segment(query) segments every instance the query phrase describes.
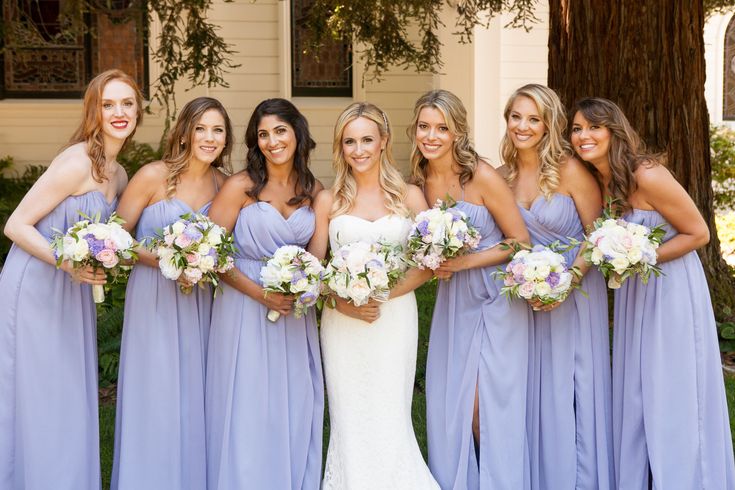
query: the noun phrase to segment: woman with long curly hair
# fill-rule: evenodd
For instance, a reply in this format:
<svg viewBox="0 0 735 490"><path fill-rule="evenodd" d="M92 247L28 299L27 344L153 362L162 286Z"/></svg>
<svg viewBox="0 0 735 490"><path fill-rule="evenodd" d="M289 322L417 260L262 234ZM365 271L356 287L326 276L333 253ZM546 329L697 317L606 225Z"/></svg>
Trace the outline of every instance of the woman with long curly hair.
<svg viewBox="0 0 735 490"><path fill-rule="evenodd" d="M595 170L604 197L615 198L614 204L627 221L651 227L663 226L667 233L657 251L657 261L663 273L644 284L639 277L629 277L615 293L612 377L613 462L616 489L655 489L735 488L735 466L715 321L708 286L696 250L709 241L709 230L694 202L665 166L662 156L647 153L639 137L619 107L608 99L588 98L576 102L571 127L571 143L577 155Z"/></svg>
<svg viewBox="0 0 735 490"><path fill-rule="evenodd" d="M166 278L159 271L157 257L142 248L127 285L118 384L115 443L111 488L122 490L200 490L206 488L204 396L207 340L209 333L212 296L210 287L196 288L187 295L177 283ZM184 106L168 136L162 160L147 164L136 173L122 197L118 210L128 230L135 230L137 240L144 242L153 238L182 215L189 213L207 213L212 200L226 178L220 169L228 171L233 142L230 120L222 104L214 98L201 97L191 101Z"/></svg>
<svg viewBox="0 0 735 490"><path fill-rule="evenodd" d="M330 416L330 437L322 489L326 490L392 488L405 490L418 489L439 489L422 458L412 427L411 408L418 340L417 308L414 293L408 292L419 283L413 280L412 286L401 285L403 292L394 291L389 300L383 303L370 302L358 307L337 298L337 310L325 309L322 316L321 338ZM370 103L356 103L347 107L337 119L333 141L333 165L336 175L334 186L318 195L315 204L316 230L309 249L318 257L324 258L329 246L334 250L349 243L378 241L405 244L412 223L411 216L427 207L419 188L406 185L393 160L392 151L392 128L386 113Z"/></svg>
<svg viewBox="0 0 735 490"><path fill-rule="evenodd" d="M528 400L528 426L532 489L584 488L604 490L613 488L612 473L611 394L607 292L602 275L596 269L589 272L579 246L563 252L568 267L576 266L584 278L574 276L573 284L579 282L582 290L575 290L562 300L550 305L530 302L534 310L529 365ZM501 154L507 179L529 231L533 245L549 246L555 243L567 248L570 237L584 241L584 231L601 214L602 200L596 180L583 163L573 157L571 148L564 138L567 122L564 107L554 91L542 85L530 84L517 89L510 97L505 108L506 131L501 142Z"/></svg>
<svg viewBox="0 0 735 490"><path fill-rule="evenodd" d="M283 245L306 247L314 230L313 198L323 187L309 169L310 155L315 146L306 119L290 101L277 98L261 102L250 117L245 135L248 150L246 168L228 180L212 205L210 215L215 222L233 231L237 252L234 270L224 277L224 291L214 302L208 362L206 406L208 454L208 490L284 489L306 490L319 488L322 463L323 383L315 310L311 307L301 319L293 315L294 296L270 292L266 294L259 280L264 257L271 257ZM267 317L269 310L277 311L281 316L272 322Z"/></svg>
<svg viewBox="0 0 735 490"><path fill-rule="evenodd" d="M428 202L450 198L479 231L482 239L476 252L444 261L435 273L440 280L432 321L428 354L426 386L429 466L442 489L523 489L528 477L528 448L526 442L526 388L530 311L523 302L509 301L500 294L503 281L493 279L493 272L509 258L510 250L503 244L511 242L529 242L529 236L510 189L500 174L477 155L470 141L465 108L457 96L445 90L435 90L425 94L417 100L408 134L412 144L411 162L414 181L421 186Z"/></svg>
<svg viewBox="0 0 735 490"><path fill-rule="evenodd" d="M100 485L96 335L96 313L89 284L105 284L104 275L89 268L75 269L66 261L56 268L56 259L48 243L56 230L65 230L83 217L79 213L105 220L116 207L118 196L127 183L126 173L116 160L119 152L132 137L142 118L142 97L135 81L121 70L109 70L90 81L84 96L82 121L70 142L28 192L7 221L4 232L14 242L0 275L0 309L3 313L0 323L0 488L97 490Z"/></svg>

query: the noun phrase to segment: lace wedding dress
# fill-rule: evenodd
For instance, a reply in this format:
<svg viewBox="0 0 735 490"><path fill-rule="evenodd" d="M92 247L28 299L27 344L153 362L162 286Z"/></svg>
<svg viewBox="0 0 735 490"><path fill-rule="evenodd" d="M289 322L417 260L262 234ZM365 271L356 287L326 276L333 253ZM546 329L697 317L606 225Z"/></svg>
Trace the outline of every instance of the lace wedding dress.
<svg viewBox="0 0 735 490"><path fill-rule="evenodd" d="M330 438L322 490L350 490L369 489L422 490L439 488L422 457L413 431L411 411L418 337L417 310L414 294L410 293L381 304L381 317L371 324L344 315L333 309L324 309L321 328L321 342L330 416ZM340 215L330 221L329 232L332 249L356 241L374 242L379 239L395 242L405 242L412 221L396 215L387 215L373 222L351 215Z"/></svg>

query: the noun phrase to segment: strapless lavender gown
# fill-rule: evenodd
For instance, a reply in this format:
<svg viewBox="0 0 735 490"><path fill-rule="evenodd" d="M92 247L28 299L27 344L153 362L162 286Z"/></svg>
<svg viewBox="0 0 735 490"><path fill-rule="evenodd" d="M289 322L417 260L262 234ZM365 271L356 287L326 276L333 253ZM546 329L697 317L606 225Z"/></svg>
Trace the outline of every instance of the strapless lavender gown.
<svg viewBox="0 0 735 490"><path fill-rule="evenodd" d="M735 472L729 422L715 322L708 287L699 258L693 250L684 256L661 264L662 277L653 277L644 285L638 278L626 280L615 294L615 308L613 350L613 425L615 476L619 489L644 490L649 488L649 466L653 479L652 488L669 490L712 489L735 489ZM676 232L657 211L636 209L626 216L625 220L651 227L666 223L667 232L664 240L672 239Z"/></svg>
<svg viewBox="0 0 735 490"><path fill-rule="evenodd" d="M0 487L4 490L87 490L100 488L96 314L89 285L73 282L68 274L30 255L13 244L0 275L0 408ZM64 232L73 224L81 219L80 211L91 217L100 212L100 220L106 220L117 203L108 204L100 191L93 191L77 196L69 196L35 225L36 229L50 241L55 229Z"/></svg>
<svg viewBox="0 0 735 490"><path fill-rule="evenodd" d="M208 360L206 401L208 490L318 489L320 484L324 398L322 370L314 309L299 320L292 315L283 316L273 324L266 319L267 310L263 305L225 284L224 290L214 301ZM297 209L286 219L268 203L260 202L242 208L233 232L238 254L235 262L237 269L258 283L264 257L272 256L279 247L285 245L306 246L314 231L314 213L308 206Z"/></svg>
<svg viewBox="0 0 735 490"><path fill-rule="evenodd" d="M111 482L112 490L204 490L206 486L206 473L204 393L207 341L210 322L212 295L211 288L195 288L191 294L182 294L176 282L165 278L158 269L140 264L134 267L127 286L118 385L114 459ZM144 209L137 225L137 240L153 237L165 227L193 209L178 199L158 201ZM209 204L197 212L206 214Z"/></svg>
<svg viewBox="0 0 735 490"><path fill-rule="evenodd" d="M427 427L430 470L443 490L507 489L520 490L529 488L529 458L526 434L526 392L528 368L529 332L532 316L525 301L509 301L499 293L502 282L491 277L497 266L462 271L455 273L449 281L440 281L432 322L427 364ZM482 235L480 249L490 248L502 240L502 233L485 207L460 201L456 205L468 215L470 220ZM472 431L472 420L476 384L479 389L481 446L479 465L475 453Z"/></svg>
<svg viewBox="0 0 735 490"><path fill-rule="evenodd" d="M605 490L613 488L611 414L611 378L606 286L600 272L593 268L584 277L582 286L587 298L577 289L557 308L549 312L533 312L534 323L531 333L528 393L528 428L531 459L531 488L542 490L569 489ZM549 201L543 195L536 199L529 210L519 207L534 245L548 245L557 240L566 245L570 236L583 241L583 228L572 197L555 193ZM578 248L563 253L569 266L574 262Z"/></svg>

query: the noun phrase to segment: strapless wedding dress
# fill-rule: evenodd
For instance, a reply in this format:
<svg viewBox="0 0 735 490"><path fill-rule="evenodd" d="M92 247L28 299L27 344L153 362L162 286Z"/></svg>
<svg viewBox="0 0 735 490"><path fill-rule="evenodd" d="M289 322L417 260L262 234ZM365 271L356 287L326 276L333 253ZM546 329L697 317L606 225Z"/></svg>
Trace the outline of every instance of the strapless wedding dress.
<svg viewBox="0 0 735 490"><path fill-rule="evenodd" d="M411 412L418 338L418 317L414 293L410 293L381 304L380 318L371 324L344 315L333 309L324 309L321 327L321 342L330 416L330 437L323 486L323 490L384 490L439 489L421 455L413 430ZM331 220L329 227L330 244L333 250L345 244L357 241L373 242L378 240L405 243L411 224L409 219L395 215L387 215L373 222L351 215L340 215Z"/></svg>

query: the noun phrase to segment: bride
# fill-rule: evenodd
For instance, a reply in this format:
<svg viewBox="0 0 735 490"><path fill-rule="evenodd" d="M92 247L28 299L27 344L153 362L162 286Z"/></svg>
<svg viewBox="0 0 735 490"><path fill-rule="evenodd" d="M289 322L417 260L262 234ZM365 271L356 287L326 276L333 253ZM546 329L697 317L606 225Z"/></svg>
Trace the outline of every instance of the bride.
<svg viewBox="0 0 735 490"><path fill-rule="evenodd" d="M424 271L412 270L390 294L393 299L381 304L372 301L360 308L337 298L337 309L324 309L321 326L321 343L329 406L331 431L322 490L393 489L439 489L421 455L412 427L411 410L417 347L417 309L413 289L429 276ZM427 208L423 194L416 186L406 186L392 159L390 125L384 112L370 103L355 103L346 108L337 120L333 145L333 163L336 174L333 189L319 193L315 200L316 228L309 249L318 258L325 258L328 244L333 248L356 241L374 242L378 240L405 243L411 224L410 216Z"/></svg>

